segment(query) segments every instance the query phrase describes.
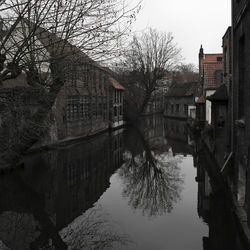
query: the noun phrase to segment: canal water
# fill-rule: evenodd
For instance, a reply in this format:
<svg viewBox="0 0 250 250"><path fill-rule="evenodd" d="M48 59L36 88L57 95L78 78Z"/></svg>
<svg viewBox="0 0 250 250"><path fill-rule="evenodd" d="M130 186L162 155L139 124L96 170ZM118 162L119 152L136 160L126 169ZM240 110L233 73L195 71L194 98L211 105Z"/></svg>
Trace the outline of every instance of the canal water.
<svg viewBox="0 0 250 250"><path fill-rule="evenodd" d="M195 148L195 143L189 132L185 121L167 119L160 116L148 116L136 125L109 133L104 133L73 145L61 146L49 151L29 155L24 157L22 167L10 174L0 177L0 249L22 250L29 249L72 249L171 250L245 250L244 244L229 206L222 193L214 191L210 184L210 179L206 169L206 164Z"/></svg>

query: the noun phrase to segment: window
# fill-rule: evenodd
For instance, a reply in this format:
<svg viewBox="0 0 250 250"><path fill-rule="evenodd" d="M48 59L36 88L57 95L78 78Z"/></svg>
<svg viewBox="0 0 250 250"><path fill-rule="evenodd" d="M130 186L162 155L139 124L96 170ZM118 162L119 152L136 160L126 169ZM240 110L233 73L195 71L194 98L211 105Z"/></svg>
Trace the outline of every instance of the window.
<svg viewBox="0 0 250 250"><path fill-rule="evenodd" d="M90 114L89 109L89 97L87 96L82 96L80 97L79 106L79 117L82 118L88 118Z"/></svg>
<svg viewBox="0 0 250 250"><path fill-rule="evenodd" d="M217 57L217 62L222 62L222 59L224 58L220 57Z"/></svg>
<svg viewBox="0 0 250 250"><path fill-rule="evenodd" d="M117 117L117 107L114 107L114 116Z"/></svg>
<svg viewBox="0 0 250 250"><path fill-rule="evenodd" d="M79 102L79 98L76 96L70 96L72 97L68 97L67 102L67 111L66 109L67 116L67 120L77 120L79 116L79 104L78 106Z"/></svg>
<svg viewBox="0 0 250 250"><path fill-rule="evenodd" d="M176 104L176 111L178 114L179 110L179 104Z"/></svg>
<svg viewBox="0 0 250 250"><path fill-rule="evenodd" d="M175 113L174 112L174 105L171 105L171 114Z"/></svg>
<svg viewBox="0 0 250 250"><path fill-rule="evenodd" d="M120 106L120 115L124 115L122 113L122 106Z"/></svg>
<svg viewBox="0 0 250 250"><path fill-rule="evenodd" d="M246 59L245 39L245 35L244 35L240 38L239 43L239 49L238 58L239 76L239 82L238 97L238 101L239 113L238 111L239 118L243 118L244 116L244 98L244 90L246 65Z"/></svg>
<svg viewBox="0 0 250 250"><path fill-rule="evenodd" d="M102 103L102 98L100 97L98 97L98 107L97 114L98 116L102 116L103 111L102 106L103 106Z"/></svg>
<svg viewBox="0 0 250 250"><path fill-rule="evenodd" d="M215 76L216 84L218 87L222 85L223 81L223 75L222 70L216 70L215 72Z"/></svg>
<svg viewBox="0 0 250 250"><path fill-rule="evenodd" d="M168 111L168 104L165 104L165 110L167 114Z"/></svg>
<svg viewBox="0 0 250 250"><path fill-rule="evenodd" d="M87 118L90 116L90 98L87 96L69 96L67 100L67 120L71 121L74 120L82 119Z"/></svg>
<svg viewBox="0 0 250 250"><path fill-rule="evenodd" d="M187 115L188 113L188 105L186 104L184 104L184 114Z"/></svg>
<svg viewBox="0 0 250 250"><path fill-rule="evenodd" d="M97 98L93 97L92 98L92 116L95 117L96 117L97 113Z"/></svg>

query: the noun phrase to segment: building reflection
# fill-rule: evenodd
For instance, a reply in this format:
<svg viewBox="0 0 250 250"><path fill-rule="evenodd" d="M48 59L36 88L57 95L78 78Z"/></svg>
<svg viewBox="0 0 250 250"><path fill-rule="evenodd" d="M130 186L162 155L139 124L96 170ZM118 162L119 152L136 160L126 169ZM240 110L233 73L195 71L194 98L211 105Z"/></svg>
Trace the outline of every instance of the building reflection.
<svg viewBox="0 0 250 250"><path fill-rule="evenodd" d="M198 215L208 224L209 228L209 233L207 237L203 236L203 250L243 250L250 249L245 246L244 240L242 234L238 228L236 219L231 207L230 203L224 190L220 188L220 185L214 177L210 176L209 164L210 164L203 151L201 150L196 154L195 159L197 170L197 175L196 180L198 184Z"/></svg>
<svg viewBox="0 0 250 250"><path fill-rule="evenodd" d="M68 249L65 243L61 238L59 232L76 218L93 206L93 205L110 185L109 181L110 177L114 172L122 163L123 141L123 132L116 131L114 134L102 134L75 145L62 147L62 148L36 154L23 158L23 169L19 170L8 176L1 177L0 194L0 246L1 242L10 249L38 249L42 247L48 247L52 245L57 249Z"/></svg>
<svg viewBox="0 0 250 250"><path fill-rule="evenodd" d="M165 118L164 122L165 138L167 139L168 143L171 147L174 154L174 155L183 154L184 156L193 154L193 146L190 140L190 137L188 131L187 121L185 120L176 119L172 118Z"/></svg>

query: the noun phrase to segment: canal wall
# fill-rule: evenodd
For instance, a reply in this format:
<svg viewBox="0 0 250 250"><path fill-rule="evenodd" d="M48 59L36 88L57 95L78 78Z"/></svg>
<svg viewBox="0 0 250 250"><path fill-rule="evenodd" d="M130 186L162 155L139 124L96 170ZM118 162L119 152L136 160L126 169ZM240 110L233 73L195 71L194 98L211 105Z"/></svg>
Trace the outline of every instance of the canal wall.
<svg viewBox="0 0 250 250"><path fill-rule="evenodd" d="M220 141L216 143L213 141L209 135L209 131L205 131L199 132L196 131L195 140L195 150L203 160L206 164L206 170L210 178L210 182L212 189L216 192L223 192L226 196L228 200L231 204L232 211L236 218L237 223L242 234L241 234L245 242L250 250L250 230L248 225L247 212L246 208L240 204L239 205L237 194L237 188L235 188L235 183L237 181L234 175L234 168L233 164L231 160L224 160L224 164L222 164L222 161L218 151L216 152L217 148L216 144L221 143Z"/></svg>

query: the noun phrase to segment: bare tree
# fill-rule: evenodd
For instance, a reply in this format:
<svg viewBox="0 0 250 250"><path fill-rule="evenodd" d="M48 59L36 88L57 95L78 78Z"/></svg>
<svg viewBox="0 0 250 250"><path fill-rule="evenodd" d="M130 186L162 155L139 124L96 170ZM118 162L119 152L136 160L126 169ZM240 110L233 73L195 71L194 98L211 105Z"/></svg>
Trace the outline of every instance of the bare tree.
<svg viewBox="0 0 250 250"><path fill-rule="evenodd" d="M7 114L2 116L4 120L0 122L2 126L0 133L4 138L0 151L1 158L8 162L15 163L17 158L37 141L47 130L49 124L48 113L54 103L58 93L71 73L69 68L77 64L84 64L83 59L93 64L93 60L86 56L83 51L95 59L106 59L116 55L119 39L127 34L136 14L139 10L139 3L131 7L128 0L116 0L112 1L106 0L29 0L25 1L17 0L0 1L0 87L9 88L8 80L18 78L25 74L27 87L14 95L6 96L0 99L1 112ZM37 98L38 105L35 111L24 117L27 111L20 109L19 97L24 95ZM8 128L13 126L13 132Z"/></svg>
<svg viewBox="0 0 250 250"><path fill-rule="evenodd" d="M153 92L157 87L157 83L159 79L163 76L164 72L172 70L176 65L180 58L181 50L175 42L173 37L171 33L161 32L151 28L137 36L134 36L133 40L130 45L130 49L128 51L125 55L125 72L132 74L134 79L133 85L139 87L142 91L142 99L140 105L139 113L143 112Z"/></svg>
<svg viewBox="0 0 250 250"><path fill-rule="evenodd" d="M129 236L123 233L119 228L119 227L105 211L101 205L98 205L86 211L83 215L79 216L76 220L60 231L60 235L64 242L66 242L70 249L120 249L126 246L128 247L133 245L133 243Z"/></svg>
<svg viewBox="0 0 250 250"><path fill-rule="evenodd" d="M181 72L182 73L198 73L198 69L194 64L190 63L186 64L183 63L177 66L177 71Z"/></svg>
<svg viewBox="0 0 250 250"><path fill-rule="evenodd" d="M1 73L1 80L4 81L3 75L11 72L14 78L20 70L24 70L31 64L41 67L41 62L51 61L51 56L45 53L41 53L41 49L44 52L44 44L38 43L36 38L43 35L43 39L48 38L48 34L42 35L43 31L39 28L43 28L51 33L56 35L56 37L51 37L49 41L47 40L46 47L53 47L53 56L65 56L66 50L61 41L69 42L85 52L93 58L105 58L116 51L115 49L120 37L124 35L128 32L135 15L139 10L139 5L134 6L130 6L126 0L105 1L101 0L75 0L71 1L65 0L27 0L26 2L19 0L10 0L2 3L0 7L1 17L2 37L0 46L1 58L1 66L5 61L8 65L5 71Z"/></svg>

